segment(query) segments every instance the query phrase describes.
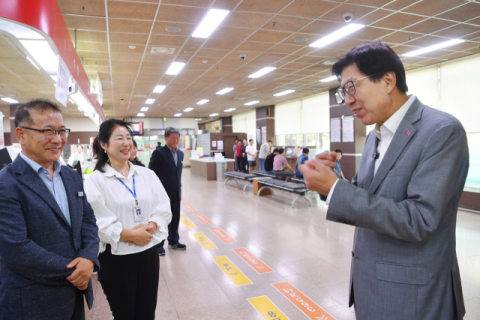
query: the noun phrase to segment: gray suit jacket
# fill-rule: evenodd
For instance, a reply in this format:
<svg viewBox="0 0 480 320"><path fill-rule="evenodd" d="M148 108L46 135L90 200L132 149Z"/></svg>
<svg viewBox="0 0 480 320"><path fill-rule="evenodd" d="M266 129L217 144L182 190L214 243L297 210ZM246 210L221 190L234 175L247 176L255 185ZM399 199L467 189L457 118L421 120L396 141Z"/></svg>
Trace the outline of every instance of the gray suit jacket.
<svg viewBox="0 0 480 320"><path fill-rule="evenodd" d="M352 263L350 293L350 306L354 303L358 320L413 319L423 320L462 319L465 313L461 283L455 248L455 230L458 205L464 186L469 164L469 155L465 131L459 121L450 115L426 106L416 99L408 111L395 134L379 168L372 181L375 146L375 136L372 131L368 136L357 173L351 184L343 180L339 180L332 195L326 219L356 225Z"/></svg>

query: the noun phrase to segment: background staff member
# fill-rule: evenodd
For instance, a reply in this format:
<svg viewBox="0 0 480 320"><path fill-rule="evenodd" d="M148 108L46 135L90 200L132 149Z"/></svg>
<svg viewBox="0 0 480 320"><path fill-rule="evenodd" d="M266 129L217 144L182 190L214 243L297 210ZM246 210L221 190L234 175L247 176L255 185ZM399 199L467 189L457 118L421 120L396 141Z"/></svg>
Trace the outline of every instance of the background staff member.
<svg viewBox="0 0 480 320"><path fill-rule="evenodd" d="M131 164L129 159L132 146L131 129L125 121L110 119L101 124L99 133L94 142L94 152L98 161L92 174L88 175L85 182L87 197L95 212L101 242L99 258L101 265L98 275L115 320L154 319L156 306L159 275L159 262L156 245L166 238L166 228L171 218L171 214L168 197L158 178L151 170Z"/></svg>
<svg viewBox="0 0 480 320"><path fill-rule="evenodd" d="M84 320L84 295L90 309L93 302L93 292L90 279L95 265L98 269L98 231L92 209L84 196L83 184L78 174L66 166L62 166L58 160L66 142L70 130L65 128L60 109L52 102L45 100L33 100L19 108L15 114L15 133L23 150L11 165L0 171L0 254L2 262L0 277L0 320L27 319L50 320Z"/></svg>
<svg viewBox="0 0 480 320"><path fill-rule="evenodd" d="M253 139L251 139L249 140L249 144L246 148L246 153L247 153L249 173L251 174L256 165L256 151L254 147L253 146Z"/></svg>
<svg viewBox="0 0 480 320"><path fill-rule="evenodd" d="M265 169L265 162L268 155L270 155L271 152L270 152L272 145L273 142L270 140L266 141L268 142L262 144L259 151L259 154L260 170L264 171Z"/></svg>
<svg viewBox="0 0 480 320"><path fill-rule="evenodd" d="M154 151L150 160L149 168L153 170L162 183L170 199L170 204L172 212L172 218L168 228L168 248L178 250L186 250L186 245L179 242L179 235L178 231L180 215L181 191L181 178L183 167L183 163L184 155L182 151L178 149L179 139L180 134L178 130L172 127L168 127L165 131L165 137L166 145L162 148ZM164 239L158 247L158 255L165 255L164 244Z"/></svg>
<svg viewBox="0 0 480 320"><path fill-rule="evenodd" d="M352 256L350 295L349 305L355 304L355 311L357 320L412 319L422 320L429 319L442 320L463 319L465 311L455 244L455 232L458 204L463 191L469 165L469 156L465 130L459 121L450 115L422 104L414 95L408 96L404 68L397 54L388 46L379 42L363 44L353 49L333 66L333 75L341 75L342 82L338 94L364 125L376 124L375 129L369 133L357 172L351 183L338 178L332 170L335 166L335 153L321 153L316 159L300 167L308 188L328 196L327 219L356 226Z"/></svg>

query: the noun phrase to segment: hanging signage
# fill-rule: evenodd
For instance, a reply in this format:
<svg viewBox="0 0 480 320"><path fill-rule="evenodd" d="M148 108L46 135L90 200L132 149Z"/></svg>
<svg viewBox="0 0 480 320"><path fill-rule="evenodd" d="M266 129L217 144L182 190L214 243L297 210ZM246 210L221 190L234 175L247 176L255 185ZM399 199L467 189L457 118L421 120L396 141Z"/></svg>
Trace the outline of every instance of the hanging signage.
<svg viewBox="0 0 480 320"><path fill-rule="evenodd" d="M55 98L65 107L67 107L68 94L69 84L70 72L66 65L64 61L60 57L60 61L57 74L57 80L55 94Z"/></svg>
<svg viewBox="0 0 480 320"><path fill-rule="evenodd" d="M96 99L101 107L102 105L103 107L103 89L100 78L99 79L99 74L97 71L97 75L95 89Z"/></svg>

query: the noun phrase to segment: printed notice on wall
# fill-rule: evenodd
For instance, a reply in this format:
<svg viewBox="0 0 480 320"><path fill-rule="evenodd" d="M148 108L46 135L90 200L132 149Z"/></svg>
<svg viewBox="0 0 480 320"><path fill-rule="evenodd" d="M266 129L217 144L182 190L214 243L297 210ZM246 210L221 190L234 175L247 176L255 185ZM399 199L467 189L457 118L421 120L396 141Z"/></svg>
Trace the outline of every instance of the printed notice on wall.
<svg viewBox="0 0 480 320"><path fill-rule="evenodd" d="M55 94L55 98L65 107L67 107L67 103L68 95L69 84L70 72L62 58L60 61L57 74L57 80ZM88 115L91 116L93 115Z"/></svg>
<svg viewBox="0 0 480 320"><path fill-rule="evenodd" d="M268 127L265 126L261 127L262 135L262 143L266 143L267 141L267 128Z"/></svg>
<svg viewBox="0 0 480 320"><path fill-rule="evenodd" d="M216 141L214 140L212 140L212 147L215 148L216 148Z"/></svg>
<svg viewBox="0 0 480 320"><path fill-rule="evenodd" d="M217 149L219 150L223 150L224 146L223 145L223 140L218 140L217 143Z"/></svg>
<svg viewBox="0 0 480 320"><path fill-rule="evenodd" d="M331 133L330 131L331 142L341 142L341 119L339 118L331 118L331 128L330 126Z"/></svg>
<svg viewBox="0 0 480 320"><path fill-rule="evenodd" d="M342 138L343 142L354 142L354 117L352 116L344 116L342 122L342 130L343 128L342 134Z"/></svg>

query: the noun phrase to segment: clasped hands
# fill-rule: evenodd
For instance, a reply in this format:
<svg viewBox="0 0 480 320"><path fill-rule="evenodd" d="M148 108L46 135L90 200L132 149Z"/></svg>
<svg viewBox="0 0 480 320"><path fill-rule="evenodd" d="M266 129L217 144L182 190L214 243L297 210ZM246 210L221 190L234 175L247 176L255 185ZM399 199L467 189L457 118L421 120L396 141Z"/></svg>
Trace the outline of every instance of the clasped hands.
<svg viewBox="0 0 480 320"><path fill-rule="evenodd" d="M334 185L338 178L336 174L333 171L336 165L336 160L337 156L335 152L324 152L316 155L314 160L306 161L305 164L299 166L298 169L303 174L304 180L306 185L309 190L317 192L324 195L328 195L333 185Z"/></svg>
<svg viewBox="0 0 480 320"><path fill-rule="evenodd" d="M151 242L152 237L153 239L153 234L157 229L157 225L155 222L151 221L150 223L146 224L140 224L131 229L131 233L130 238L132 238L131 241L126 241L129 246L135 245L136 246L142 246L146 245Z"/></svg>
<svg viewBox="0 0 480 320"><path fill-rule="evenodd" d="M68 270L69 269L75 268L74 272L69 276L66 279L74 285L77 289L82 290L87 289L89 281L93 273L94 264L91 260L81 257L77 257L71 262L67 266Z"/></svg>

